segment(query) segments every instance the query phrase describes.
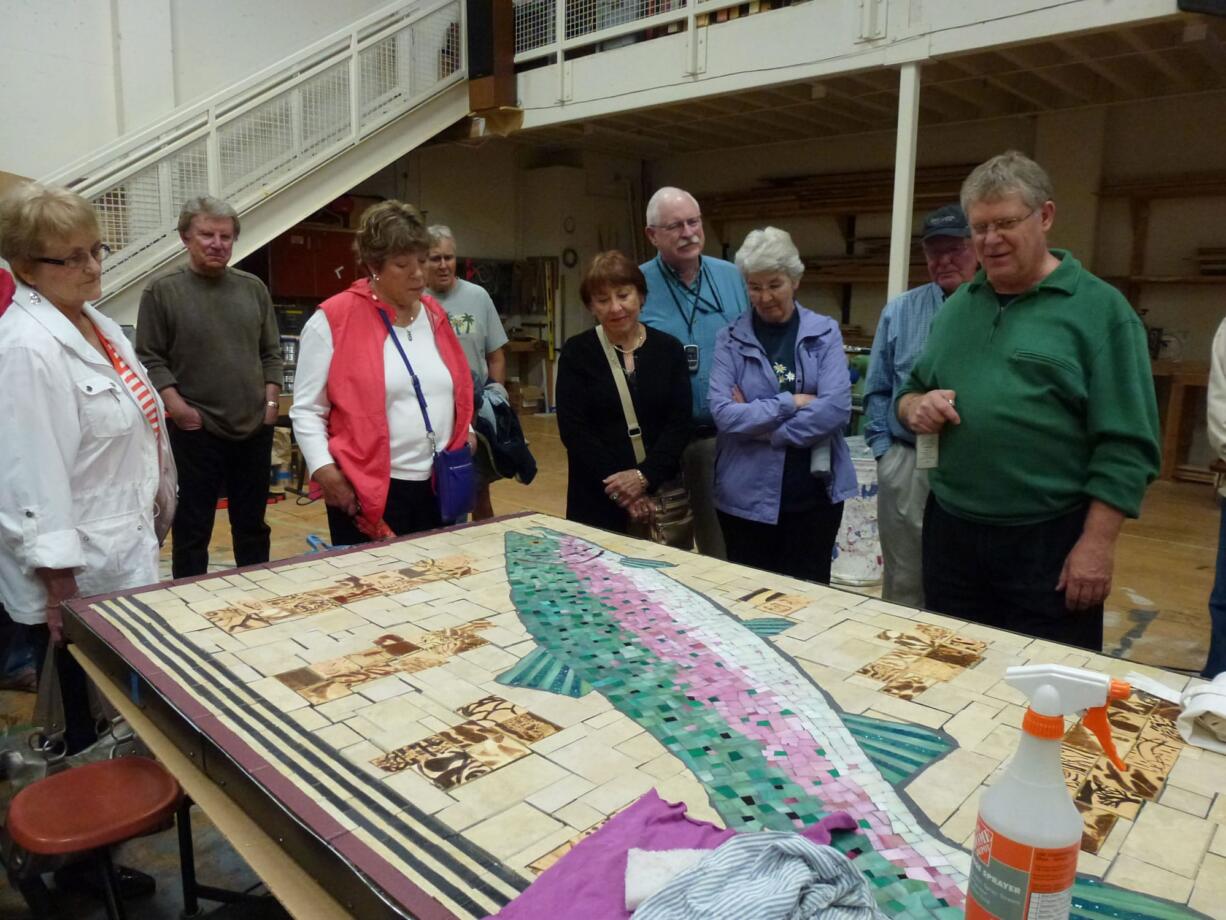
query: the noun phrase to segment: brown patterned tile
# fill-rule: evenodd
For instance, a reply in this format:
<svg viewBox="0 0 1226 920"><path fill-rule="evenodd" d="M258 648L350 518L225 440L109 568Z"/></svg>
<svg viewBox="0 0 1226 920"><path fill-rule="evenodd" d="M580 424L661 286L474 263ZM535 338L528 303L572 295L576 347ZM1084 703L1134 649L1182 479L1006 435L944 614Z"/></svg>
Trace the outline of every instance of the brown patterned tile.
<svg viewBox="0 0 1226 920"><path fill-rule="evenodd" d="M610 818L606 818L571 839L561 844L528 865L529 870L538 875L550 868L578 844L601 828Z"/></svg>
<svg viewBox="0 0 1226 920"><path fill-rule="evenodd" d="M309 687L316 685L325 679L319 672L309 667L304 667L280 673L275 676L287 687L295 692L299 692Z"/></svg>
<svg viewBox="0 0 1226 920"><path fill-rule="evenodd" d="M506 731L526 742L533 743L550 736L561 730L558 726L529 712L523 712L501 722L501 727Z"/></svg>
<svg viewBox="0 0 1226 920"><path fill-rule="evenodd" d="M882 688L885 692L904 700L911 700L937 682L936 679L904 672L891 680Z"/></svg>
<svg viewBox="0 0 1226 920"><path fill-rule="evenodd" d="M959 674L964 670L963 666L947 663L928 656L923 656L911 662L907 667L907 673L930 679L934 682L949 680Z"/></svg>
<svg viewBox="0 0 1226 920"><path fill-rule="evenodd" d="M1150 778L1131 769L1123 775L1106 758L1101 758L1091 770L1076 795L1076 800L1091 808L1109 812L1128 819L1134 819L1143 801L1154 798L1157 788Z"/></svg>
<svg viewBox="0 0 1226 920"><path fill-rule="evenodd" d="M914 662L921 657L921 652L901 650L889 653L862 667L858 673L876 680L886 682L898 676Z"/></svg>
<svg viewBox="0 0 1226 920"><path fill-rule="evenodd" d="M409 654L420 650L420 646L406 640L395 634L388 634L375 638L375 645L379 647L392 656L398 657Z"/></svg>
<svg viewBox="0 0 1226 920"><path fill-rule="evenodd" d="M1097 854L1118 820L1118 815L1109 812L1083 806L1078 802L1078 806L1083 822L1083 831L1081 849L1085 852L1092 854Z"/></svg>
<svg viewBox="0 0 1226 920"><path fill-rule="evenodd" d="M304 689L298 692L312 705L318 705L348 696L352 693L351 686L341 681L331 679Z"/></svg>
<svg viewBox="0 0 1226 920"><path fill-rule="evenodd" d="M933 643L941 643L946 641L954 635L952 631L946 628L926 623L915 623L914 629Z"/></svg>
<svg viewBox="0 0 1226 920"><path fill-rule="evenodd" d="M1100 756L1095 752L1066 745L1061 750L1061 762L1065 775L1066 785L1075 790L1086 778L1098 760Z"/></svg>
<svg viewBox="0 0 1226 920"><path fill-rule="evenodd" d="M894 642L902 648L914 651L920 654L925 654L933 647L933 643L926 638L894 630L883 630L876 638Z"/></svg>
<svg viewBox="0 0 1226 920"><path fill-rule="evenodd" d="M955 645L946 643L936 646L925 656L951 665L957 666L961 669L972 666L982 660L981 654Z"/></svg>

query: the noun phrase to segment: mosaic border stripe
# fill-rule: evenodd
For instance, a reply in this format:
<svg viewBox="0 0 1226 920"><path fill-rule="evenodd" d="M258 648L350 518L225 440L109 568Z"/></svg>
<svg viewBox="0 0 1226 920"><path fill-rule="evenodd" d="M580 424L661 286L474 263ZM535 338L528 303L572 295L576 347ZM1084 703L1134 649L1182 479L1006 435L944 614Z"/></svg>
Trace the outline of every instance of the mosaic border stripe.
<svg viewBox="0 0 1226 920"><path fill-rule="evenodd" d="M133 634L144 634L151 642L142 650L151 661L182 681L181 691L200 694L217 711L252 734L276 737L316 770L309 773L284 751L268 746L279 763L272 763L253 749L251 754L283 773L289 773L305 785L314 786L333 809L358 825L374 841L388 848L438 890L438 895L416 885L412 886L430 899L445 899L466 914L480 919L504 904L531 883L433 817L425 813L390 788L384 786L291 719L279 724L255 708L269 706L226 668L201 652L191 641L170 629L162 617L137 599L116 599L99 603ZM348 792L387 826L384 830L318 781L324 776ZM446 848L462 854L512 890L501 890ZM408 846L415 846L437 863L439 869L426 864ZM247 708L232 704L213 691L229 692L236 703L245 703ZM183 659L182 665L171 659L171 646L177 644L174 654ZM415 827L398 816L402 813L424 827ZM129 608L134 608L147 622L139 622ZM409 843L401 843L389 834L401 834ZM440 869L455 877L453 882L439 874ZM392 807L379 803L374 796L384 798ZM479 903L473 896L479 893L487 903Z"/></svg>

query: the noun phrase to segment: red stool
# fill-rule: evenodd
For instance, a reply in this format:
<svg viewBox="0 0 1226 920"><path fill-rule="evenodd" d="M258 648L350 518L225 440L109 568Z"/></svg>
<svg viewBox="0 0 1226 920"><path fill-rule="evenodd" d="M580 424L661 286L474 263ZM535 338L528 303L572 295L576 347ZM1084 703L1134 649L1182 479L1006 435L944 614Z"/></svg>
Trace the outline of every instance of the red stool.
<svg viewBox="0 0 1226 920"><path fill-rule="evenodd" d="M9 877L28 899L46 902L47 894L38 876L37 860L29 857L63 857L89 853L98 859L104 887L108 917L119 920L125 916L115 888L110 849L113 845L169 827L184 795L175 778L156 761L143 757L131 756L83 765L48 777L21 790L11 801L5 828L14 845L9 861ZM49 908L30 905L40 917Z"/></svg>

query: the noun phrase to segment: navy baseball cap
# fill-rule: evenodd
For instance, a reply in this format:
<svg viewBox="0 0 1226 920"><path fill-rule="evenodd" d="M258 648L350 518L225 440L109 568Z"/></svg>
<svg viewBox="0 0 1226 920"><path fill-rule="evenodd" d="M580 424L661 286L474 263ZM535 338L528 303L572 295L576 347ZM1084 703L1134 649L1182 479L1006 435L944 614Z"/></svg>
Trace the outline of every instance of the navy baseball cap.
<svg viewBox="0 0 1226 920"><path fill-rule="evenodd" d="M969 238L971 233L967 219L961 207L957 204L950 204L941 207L928 214L922 223L921 239L925 241L936 237L947 236L963 238Z"/></svg>

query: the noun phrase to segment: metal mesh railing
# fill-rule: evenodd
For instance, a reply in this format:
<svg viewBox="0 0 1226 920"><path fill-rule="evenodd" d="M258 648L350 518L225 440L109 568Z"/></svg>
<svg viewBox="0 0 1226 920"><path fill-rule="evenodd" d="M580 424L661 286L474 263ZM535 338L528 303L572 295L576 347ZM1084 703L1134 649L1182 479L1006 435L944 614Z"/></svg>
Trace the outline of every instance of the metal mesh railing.
<svg viewBox="0 0 1226 920"><path fill-rule="evenodd" d="M179 120L169 119L138 141L117 145L117 162L96 161L77 178L62 178L92 201L99 216L103 238L116 254L104 264L107 277L132 279L178 250L176 224L181 203L198 194L222 196L241 211L380 126L396 118L461 77L465 68L462 0L429 3L412 0L368 18L292 59L265 81L266 91L249 81L207 103L184 110ZM356 71L358 111L353 111L351 77Z"/></svg>
<svg viewBox="0 0 1226 920"><path fill-rule="evenodd" d="M556 0L515 0L514 6L515 20L515 52L519 53L536 49L545 45L552 44L556 39Z"/></svg>

